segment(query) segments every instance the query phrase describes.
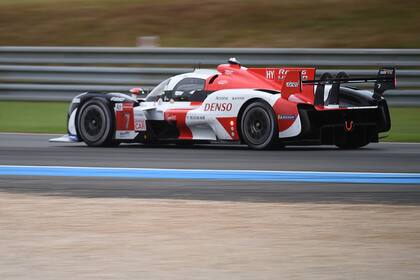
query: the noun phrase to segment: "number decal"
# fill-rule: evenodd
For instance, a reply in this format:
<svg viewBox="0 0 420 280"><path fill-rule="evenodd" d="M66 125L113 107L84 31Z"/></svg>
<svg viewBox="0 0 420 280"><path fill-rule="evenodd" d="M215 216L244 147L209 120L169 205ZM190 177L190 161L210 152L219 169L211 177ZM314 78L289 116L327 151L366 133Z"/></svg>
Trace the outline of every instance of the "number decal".
<svg viewBox="0 0 420 280"><path fill-rule="evenodd" d="M122 130L126 131L130 130L134 130L134 123L133 108L131 103L119 103L123 105L119 105L114 107L117 109L122 109L120 110L116 110L116 130Z"/></svg>
<svg viewBox="0 0 420 280"><path fill-rule="evenodd" d="M129 128L130 118L131 114L129 112L125 112L124 115L125 125L125 129L128 130Z"/></svg>

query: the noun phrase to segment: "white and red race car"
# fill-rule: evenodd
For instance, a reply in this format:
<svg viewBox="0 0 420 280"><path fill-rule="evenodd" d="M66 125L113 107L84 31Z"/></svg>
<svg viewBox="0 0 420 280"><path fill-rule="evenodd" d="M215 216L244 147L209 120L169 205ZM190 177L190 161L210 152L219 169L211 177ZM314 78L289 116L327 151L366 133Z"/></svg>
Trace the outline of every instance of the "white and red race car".
<svg viewBox="0 0 420 280"><path fill-rule="evenodd" d="M142 91L137 87L129 93L101 93L89 92L79 95L73 99L68 112L68 135L50 141L84 142L89 146L112 146L124 142L152 143L160 142L190 143L204 141L238 142L243 143L254 149L263 149L291 144L304 144L335 145L341 148L356 148L378 141L378 133L390 130L390 117L387 104L382 95L385 90L395 88L395 68L382 68L376 78L350 78L342 71L334 77L328 73L324 73L319 80L315 79L315 68L284 67L280 68L246 68L233 58L226 64L219 65L216 70L200 70L172 77L162 82L146 95L138 94ZM340 85L344 83L360 83L363 82L375 82L374 92Z"/></svg>

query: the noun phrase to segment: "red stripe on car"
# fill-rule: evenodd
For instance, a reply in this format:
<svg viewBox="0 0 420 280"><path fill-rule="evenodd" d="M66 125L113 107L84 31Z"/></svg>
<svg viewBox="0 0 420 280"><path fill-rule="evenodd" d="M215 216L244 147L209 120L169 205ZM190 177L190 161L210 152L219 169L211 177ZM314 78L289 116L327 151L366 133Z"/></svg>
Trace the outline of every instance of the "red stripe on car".
<svg viewBox="0 0 420 280"><path fill-rule="evenodd" d="M219 122L224 128L233 140L239 140L239 136L238 134L236 120L238 119L235 117L217 117L217 119Z"/></svg>
<svg viewBox="0 0 420 280"><path fill-rule="evenodd" d="M164 113L164 119L167 121L174 121L179 131L179 135L178 139L187 140L191 140L192 138L192 133L188 126L186 124L186 116L188 112L189 111L193 109L170 109Z"/></svg>

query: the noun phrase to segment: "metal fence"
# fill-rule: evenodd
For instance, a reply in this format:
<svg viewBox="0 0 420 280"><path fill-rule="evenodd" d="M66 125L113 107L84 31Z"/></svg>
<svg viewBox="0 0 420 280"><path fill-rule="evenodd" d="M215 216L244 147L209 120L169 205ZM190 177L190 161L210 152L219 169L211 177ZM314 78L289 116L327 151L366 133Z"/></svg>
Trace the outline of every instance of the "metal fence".
<svg viewBox="0 0 420 280"><path fill-rule="evenodd" d="M316 74L321 74L326 71L332 72L345 71L351 76L375 76L379 66L397 66L398 90L386 91L385 95L392 105L411 105L420 106L420 49L273 49L199 48L107 48L85 47L0 47L0 99L17 100L69 100L76 94L87 91L128 91L132 86L152 87L167 77L190 71L195 67L212 67L225 62L230 57L236 57L246 66L290 66L303 65L320 67Z"/></svg>

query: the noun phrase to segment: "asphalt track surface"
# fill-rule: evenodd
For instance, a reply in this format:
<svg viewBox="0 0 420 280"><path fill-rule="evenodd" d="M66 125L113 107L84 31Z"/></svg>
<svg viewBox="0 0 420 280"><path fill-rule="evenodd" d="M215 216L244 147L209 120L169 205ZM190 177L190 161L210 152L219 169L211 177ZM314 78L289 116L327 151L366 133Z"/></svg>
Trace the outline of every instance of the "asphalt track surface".
<svg viewBox="0 0 420 280"><path fill-rule="evenodd" d="M359 150L343 151L330 146L322 147L288 147L283 150L273 151L254 151L238 145L198 145L191 147L181 147L174 145L146 146L142 145L122 145L116 148L90 148L83 144L49 143L48 139L55 136L45 135L0 134L0 165L72 166L84 166L148 168L204 169L308 171L379 172L420 172L420 144L387 143L373 144ZM169 198L176 199L193 199L239 201L274 202L352 203L420 204L420 185L312 183L253 182L158 179L86 178L12 176L4 175L0 177L0 191L16 193L34 193L48 195L61 195L91 197Z"/></svg>

